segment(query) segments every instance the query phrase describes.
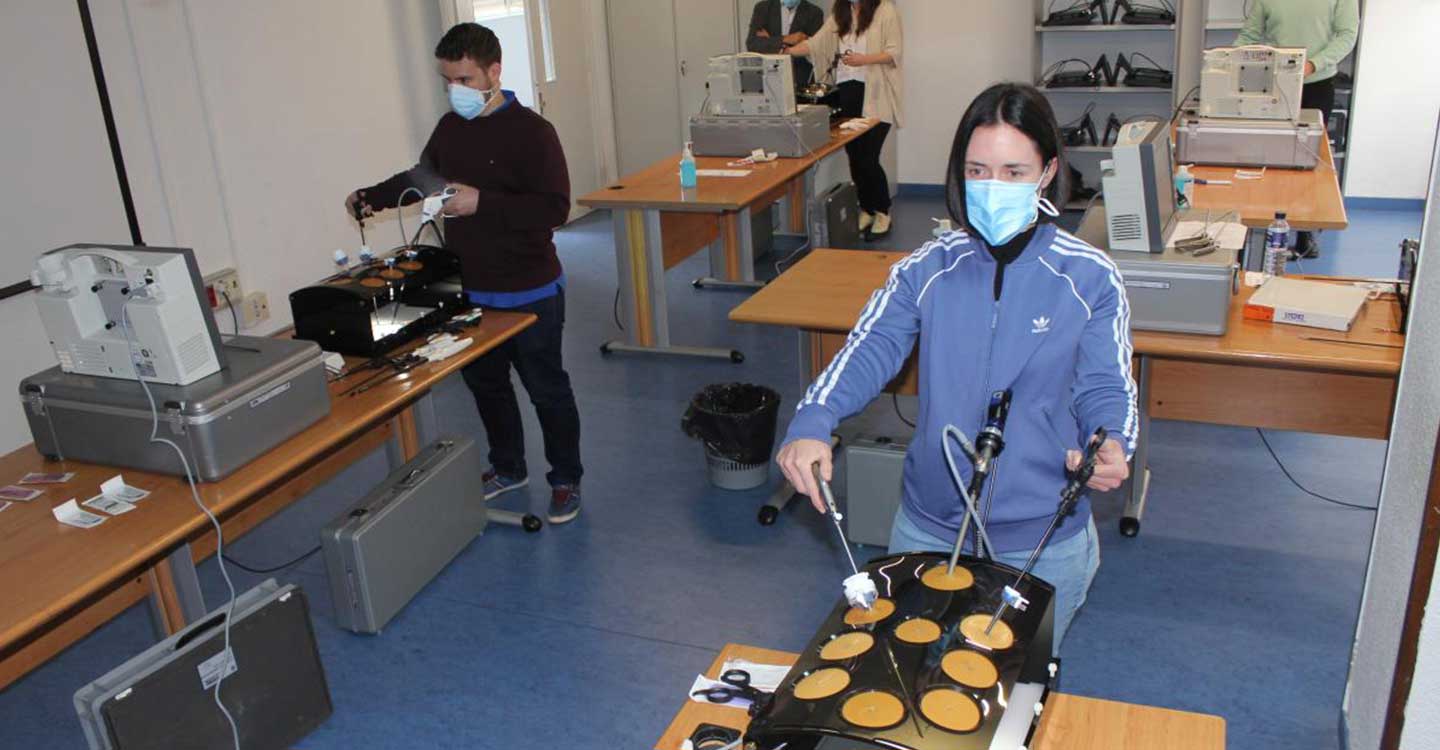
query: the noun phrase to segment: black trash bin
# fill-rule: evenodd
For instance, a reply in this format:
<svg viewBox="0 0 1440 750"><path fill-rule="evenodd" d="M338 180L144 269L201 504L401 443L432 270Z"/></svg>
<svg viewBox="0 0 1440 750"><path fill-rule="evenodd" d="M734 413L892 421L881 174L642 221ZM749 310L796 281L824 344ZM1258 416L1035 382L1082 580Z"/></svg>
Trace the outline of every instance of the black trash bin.
<svg viewBox="0 0 1440 750"><path fill-rule="evenodd" d="M744 490L760 486L767 481L769 464L774 445L780 400L779 393L767 387L744 383L726 383L707 386L693 397L680 425L686 434L701 441L704 446L710 481L721 489Z"/></svg>

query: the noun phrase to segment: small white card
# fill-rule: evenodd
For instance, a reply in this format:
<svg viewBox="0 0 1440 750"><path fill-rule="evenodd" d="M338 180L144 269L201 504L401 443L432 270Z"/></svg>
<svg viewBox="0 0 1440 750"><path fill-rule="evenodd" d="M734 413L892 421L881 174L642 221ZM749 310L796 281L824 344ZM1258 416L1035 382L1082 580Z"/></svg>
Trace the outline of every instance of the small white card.
<svg viewBox="0 0 1440 750"><path fill-rule="evenodd" d="M35 472L29 472L18 482L21 484L45 484L64 483L69 481L75 476L75 472L57 472L53 473Z"/></svg>
<svg viewBox="0 0 1440 750"><path fill-rule="evenodd" d="M128 503L135 503L151 494L149 491L133 487L126 484L121 475L117 475L101 484L101 493L108 497Z"/></svg>
<svg viewBox="0 0 1440 750"><path fill-rule="evenodd" d="M734 178L745 177L751 174L751 170L741 169L699 169L696 176L703 177L719 177Z"/></svg>
<svg viewBox="0 0 1440 750"><path fill-rule="evenodd" d="M43 490L39 490L23 487L11 485L11 486L0 487L0 499L28 502L43 494Z"/></svg>
<svg viewBox="0 0 1440 750"><path fill-rule="evenodd" d="M104 516L88 512L79 507L74 498L52 509L52 515L61 523L79 528L91 528L99 525L106 520Z"/></svg>
<svg viewBox="0 0 1440 750"><path fill-rule="evenodd" d="M118 515L135 510L136 506L113 496L101 494L91 498L82 504L86 506L113 515Z"/></svg>

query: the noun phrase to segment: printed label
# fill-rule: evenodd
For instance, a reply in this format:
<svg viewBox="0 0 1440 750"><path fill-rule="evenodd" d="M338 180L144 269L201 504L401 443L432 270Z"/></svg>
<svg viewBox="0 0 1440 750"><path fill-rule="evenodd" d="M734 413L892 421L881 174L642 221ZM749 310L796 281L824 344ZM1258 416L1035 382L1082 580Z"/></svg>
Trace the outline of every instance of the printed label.
<svg viewBox="0 0 1440 750"><path fill-rule="evenodd" d="M228 677L238 671L238 666L234 658L232 649L226 649L201 663L197 668L202 684L202 689L208 690L213 688L222 678ZM222 665L224 670L221 674Z"/></svg>
<svg viewBox="0 0 1440 750"><path fill-rule="evenodd" d="M1126 279L1124 282L1125 287L1143 288L1152 289L1167 290L1171 288L1171 282L1155 281L1139 281Z"/></svg>

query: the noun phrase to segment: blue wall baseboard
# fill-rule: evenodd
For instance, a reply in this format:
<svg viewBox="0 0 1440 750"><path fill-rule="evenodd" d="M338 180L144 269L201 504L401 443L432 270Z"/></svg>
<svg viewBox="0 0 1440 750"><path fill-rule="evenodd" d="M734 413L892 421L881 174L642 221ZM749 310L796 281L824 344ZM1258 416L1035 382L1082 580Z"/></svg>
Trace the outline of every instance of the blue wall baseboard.
<svg viewBox="0 0 1440 750"><path fill-rule="evenodd" d="M1426 202L1422 199L1382 198L1368 197L1347 197L1344 201L1347 210L1413 211L1418 212L1423 211Z"/></svg>
<svg viewBox="0 0 1440 750"><path fill-rule="evenodd" d="M944 198L945 194L945 185L939 184L901 183L898 187L898 195L902 197L915 198Z"/></svg>

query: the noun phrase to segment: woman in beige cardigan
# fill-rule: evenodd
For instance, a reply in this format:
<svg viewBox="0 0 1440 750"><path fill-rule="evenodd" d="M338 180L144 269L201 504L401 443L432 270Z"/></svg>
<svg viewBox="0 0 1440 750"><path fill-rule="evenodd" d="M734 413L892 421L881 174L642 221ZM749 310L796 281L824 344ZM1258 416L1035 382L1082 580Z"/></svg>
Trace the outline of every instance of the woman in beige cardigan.
<svg viewBox="0 0 1440 750"><path fill-rule="evenodd" d="M829 18L813 38L786 48L788 54L808 56L821 80L837 84L833 102L845 116L871 118L879 121L873 129L847 145L851 174L857 189L860 208L860 228L869 241L887 235L890 230L890 194L886 175L880 163L881 150L891 127L901 127L903 89L901 71L903 37L899 15L892 0L834 0Z"/></svg>

